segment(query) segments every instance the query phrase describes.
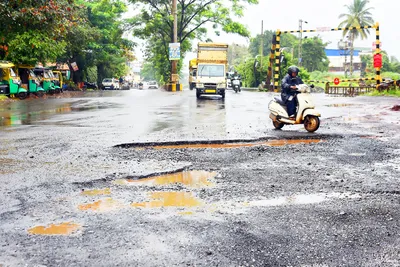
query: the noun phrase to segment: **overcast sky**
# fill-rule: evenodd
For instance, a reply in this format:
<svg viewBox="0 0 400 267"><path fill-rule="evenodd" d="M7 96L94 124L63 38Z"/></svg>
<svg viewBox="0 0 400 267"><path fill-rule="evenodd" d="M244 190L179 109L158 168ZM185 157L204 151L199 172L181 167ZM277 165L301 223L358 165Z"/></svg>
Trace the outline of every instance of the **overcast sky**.
<svg viewBox="0 0 400 267"><path fill-rule="evenodd" d="M263 19L264 30L297 30L299 25L299 19L309 22L307 24L303 23L303 29L315 29L318 27L337 27L341 20L337 17L342 13L347 13L345 6L353 1L351 0L285 0L281 1L273 0L259 0L259 4L255 5L247 6L243 16L239 21L247 26L251 32L252 36L261 33L261 22ZM380 39L382 43L382 49L387 51L390 56L395 56L400 60L400 33L399 26L396 22L400 12L400 0L370 0L369 6L374 8L372 10L373 17L380 25ZM327 48L337 48L337 43L342 37L342 32L321 32L319 33L303 33L303 37L319 35L326 42L331 42ZM210 32L210 37L213 41L231 43L248 44L249 40L234 34L221 34L221 36L216 36ZM371 28L370 35L367 40L355 40L355 47L372 47L372 44L375 40L375 30ZM137 52L140 57L140 47ZM278 13L271 13L277 9ZM189 53L188 58L193 57Z"/></svg>

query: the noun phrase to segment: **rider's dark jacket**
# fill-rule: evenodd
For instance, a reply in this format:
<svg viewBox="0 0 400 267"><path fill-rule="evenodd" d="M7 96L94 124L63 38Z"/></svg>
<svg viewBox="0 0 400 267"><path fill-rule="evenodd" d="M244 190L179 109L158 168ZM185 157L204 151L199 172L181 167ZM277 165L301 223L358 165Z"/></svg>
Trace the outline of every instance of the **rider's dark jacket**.
<svg viewBox="0 0 400 267"><path fill-rule="evenodd" d="M296 85L303 84L303 82L300 77L297 76L293 78L288 73L283 79L281 84L282 90L281 96L283 101L286 102L290 96L295 94L295 91L290 88L292 86Z"/></svg>

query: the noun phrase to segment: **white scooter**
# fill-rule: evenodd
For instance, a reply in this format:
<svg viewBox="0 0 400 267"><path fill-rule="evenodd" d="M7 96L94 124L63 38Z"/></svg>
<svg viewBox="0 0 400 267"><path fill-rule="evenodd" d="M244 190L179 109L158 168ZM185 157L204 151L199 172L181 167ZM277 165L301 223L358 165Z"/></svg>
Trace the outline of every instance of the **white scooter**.
<svg viewBox="0 0 400 267"><path fill-rule="evenodd" d="M320 122L319 117L321 116L319 112L315 110L315 106L312 100L310 92L310 87L305 84L299 84L297 88L295 97L297 98L297 110L295 120L291 120L287 112L287 108L279 96L271 100L268 107L270 111L270 118L272 119L274 127L277 129L281 129L285 125L304 124L305 129L309 132L314 132L319 128Z"/></svg>
<svg viewBox="0 0 400 267"><path fill-rule="evenodd" d="M240 78L236 76L234 77L233 77L231 81L232 83L232 87L235 92L236 93L241 91L240 84Z"/></svg>

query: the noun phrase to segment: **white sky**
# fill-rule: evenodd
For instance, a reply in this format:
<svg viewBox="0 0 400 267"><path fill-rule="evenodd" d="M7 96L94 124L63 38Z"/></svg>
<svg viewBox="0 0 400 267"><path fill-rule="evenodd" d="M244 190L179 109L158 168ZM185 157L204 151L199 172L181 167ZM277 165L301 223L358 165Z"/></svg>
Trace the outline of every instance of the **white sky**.
<svg viewBox="0 0 400 267"><path fill-rule="evenodd" d="M263 19L264 30L298 30L299 19L309 22L307 24L303 23L303 29L315 29L318 27L337 27L341 20L337 17L342 13L347 13L345 5L350 4L353 0L284 0L280 1L274 0L259 0L259 4L255 5L247 6L243 17L238 20L246 25L251 32L252 36L261 33L261 22ZM370 0L369 6L373 7L372 12L373 17L380 25L380 39L382 43L382 49L387 51L390 56L395 56L400 60L400 31L396 22L400 7L400 0ZM337 43L342 37L342 32L321 32L319 33L303 33L303 37L319 35L326 42L331 42L327 48L337 48ZM221 36L216 36L209 30L209 36L213 41L230 43L234 42L240 44L247 44L250 42L244 38L234 34L226 34L222 33ZM363 41L359 39L355 41L355 47L372 47L372 44L375 40L375 30L371 29L369 38ZM135 51L140 58L140 54L141 45ZM190 52L187 58L194 57ZM275 10L279 11L276 13L271 13Z"/></svg>

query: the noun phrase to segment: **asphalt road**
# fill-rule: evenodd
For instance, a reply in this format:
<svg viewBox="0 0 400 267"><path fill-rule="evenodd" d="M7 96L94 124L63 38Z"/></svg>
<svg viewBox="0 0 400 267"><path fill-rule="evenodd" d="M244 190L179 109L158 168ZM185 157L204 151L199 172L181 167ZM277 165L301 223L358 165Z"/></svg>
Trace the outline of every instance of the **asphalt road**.
<svg viewBox="0 0 400 267"><path fill-rule="evenodd" d="M400 112L390 109L400 103L399 98L381 97L336 97L314 94L315 102L322 115L320 129L311 135L300 125L274 130L268 115L268 103L275 94L243 91L239 95L229 90L224 101L217 97L197 100L193 91L169 92L158 90L131 90L78 93L65 92L63 96L0 103L0 266L400 266L400 186Z"/></svg>

